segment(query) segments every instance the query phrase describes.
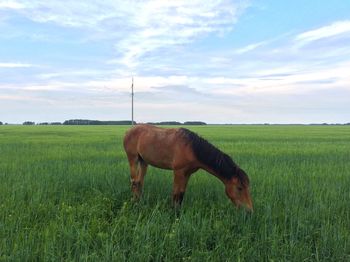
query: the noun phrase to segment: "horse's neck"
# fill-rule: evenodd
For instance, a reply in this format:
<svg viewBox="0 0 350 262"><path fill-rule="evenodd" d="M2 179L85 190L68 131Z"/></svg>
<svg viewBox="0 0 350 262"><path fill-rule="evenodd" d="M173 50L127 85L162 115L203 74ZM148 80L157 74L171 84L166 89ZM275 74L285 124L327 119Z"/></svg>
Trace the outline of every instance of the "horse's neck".
<svg viewBox="0 0 350 262"><path fill-rule="evenodd" d="M203 164L202 165L201 163L200 168L206 171L212 175L216 177L226 185L228 181L226 181L226 179L219 175L219 174L209 167Z"/></svg>

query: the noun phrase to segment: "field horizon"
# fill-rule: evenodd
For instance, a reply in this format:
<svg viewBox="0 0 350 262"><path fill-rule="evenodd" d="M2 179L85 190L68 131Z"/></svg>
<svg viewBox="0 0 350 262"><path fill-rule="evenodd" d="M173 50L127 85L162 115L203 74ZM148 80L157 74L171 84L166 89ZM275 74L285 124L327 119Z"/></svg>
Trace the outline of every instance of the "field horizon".
<svg viewBox="0 0 350 262"><path fill-rule="evenodd" d="M204 123L209 126L254 126L269 125L276 126L309 126L340 125L340 126L345 125L350 125L350 122L310 122L300 123L296 122L286 123L271 122L257 123L209 123L205 121L171 121L149 122L136 122L135 120L135 124L147 124L158 125L166 127L171 127L179 125L192 126L201 126L200 124L196 125L188 125L183 123L190 122L200 122ZM25 121L22 123L14 123L2 122L0 120L1 124L0 125L21 126L26 122L33 122L29 125L39 125L58 126L62 125L73 126L131 126L131 124L85 124L62 124L66 121L41 121L37 122L33 121ZM115 121L116 122L124 122L128 121L131 123L131 120L95 120L85 119L89 121L111 122ZM181 124L171 124L173 125L165 124L159 124L165 122L163 123L172 122L177 122Z"/></svg>
<svg viewBox="0 0 350 262"><path fill-rule="evenodd" d="M211 125L202 126L187 126L226 153L247 172L251 181L251 190L254 203L254 213L250 214L242 210L236 210L225 194L223 184L213 176L203 171L199 171L191 177L182 208L177 213L171 206L172 172L151 167L146 176L143 197L139 202L133 202L130 190L128 163L122 146L122 138L130 126L20 126L4 125L0 127L0 261L49 261L64 260L87 261L282 261L348 261L350 257L350 126L279 125Z"/></svg>

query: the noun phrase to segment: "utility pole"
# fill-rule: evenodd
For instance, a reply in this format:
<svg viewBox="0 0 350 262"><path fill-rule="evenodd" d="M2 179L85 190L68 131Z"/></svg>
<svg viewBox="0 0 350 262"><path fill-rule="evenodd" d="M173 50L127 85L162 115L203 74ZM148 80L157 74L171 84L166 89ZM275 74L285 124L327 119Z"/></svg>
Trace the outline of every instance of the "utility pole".
<svg viewBox="0 0 350 262"><path fill-rule="evenodd" d="M134 80L132 76L131 94L131 124L133 127L134 123Z"/></svg>

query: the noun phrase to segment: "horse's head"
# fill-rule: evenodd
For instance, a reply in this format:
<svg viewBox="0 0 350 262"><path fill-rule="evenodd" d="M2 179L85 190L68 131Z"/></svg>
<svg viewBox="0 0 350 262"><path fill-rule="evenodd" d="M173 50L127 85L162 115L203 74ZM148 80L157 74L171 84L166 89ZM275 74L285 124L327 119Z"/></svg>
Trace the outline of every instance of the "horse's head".
<svg viewBox="0 0 350 262"><path fill-rule="evenodd" d="M253 211L253 205L252 200L250 195L249 184L249 179L245 172L242 169L238 168L237 173L236 175L229 180L226 184L226 188L225 190L227 195L235 205L238 209L240 206L244 206L247 210L252 211Z"/></svg>

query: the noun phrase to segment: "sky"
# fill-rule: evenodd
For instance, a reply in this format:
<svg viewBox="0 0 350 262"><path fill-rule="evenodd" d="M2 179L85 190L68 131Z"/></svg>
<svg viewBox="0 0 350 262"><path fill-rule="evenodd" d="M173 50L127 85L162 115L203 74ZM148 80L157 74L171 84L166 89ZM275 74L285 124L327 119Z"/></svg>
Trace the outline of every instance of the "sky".
<svg viewBox="0 0 350 262"><path fill-rule="evenodd" d="M159 1L91 0L78 1L42 0L0 0L0 122L21 123L25 121L45 122L62 121L70 119L126 120L131 118L130 100L131 77L134 77L135 95L135 120L139 122L160 121L203 121L210 123L350 123L350 0L297 0L293 1L265 0Z"/></svg>

